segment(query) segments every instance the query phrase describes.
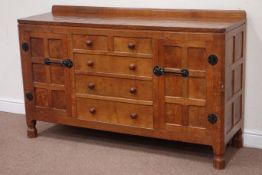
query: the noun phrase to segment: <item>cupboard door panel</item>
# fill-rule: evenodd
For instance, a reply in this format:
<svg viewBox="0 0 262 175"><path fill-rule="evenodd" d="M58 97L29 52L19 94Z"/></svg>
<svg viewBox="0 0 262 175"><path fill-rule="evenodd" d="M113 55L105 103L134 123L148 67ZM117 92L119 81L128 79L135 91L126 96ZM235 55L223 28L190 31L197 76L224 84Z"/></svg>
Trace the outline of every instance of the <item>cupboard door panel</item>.
<svg viewBox="0 0 262 175"><path fill-rule="evenodd" d="M66 97L66 95L64 91L52 90L51 93L51 99L52 99L51 103L51 107L55 109L60 109L65 110L67 106L66 101L65 95Z"/></svg>
<svg viewBox="0 0 262 175"><path fill-rule="evenodd" d="M71 69L59 64L49 63L51 64L46 64L44 60L47 58L52 61L60 61L68 58L67 43L67 39L66 35L54 34L41 33L35 32L31 32L26 35L29 43L31 52L27 55L28 63L30 70L28 70L31 74L31 78L27 78L31 80L28 91L32 93L34 99L30 102L34 117L44 117L48 118L55 114L59 114L60 116L67 117L71 116L71 100L70 93L71 81L70 75Z"/></svg>
<svg viewBox="0 0 262 175"><path fill-rule="evenodd" d="M31 37L30 40L31 56L34 57L44 57L44 38Z"/></svg>
<svg viewBox="0 0 262 175"><path fill-rule="evenodd" d="M59 39L54 39L49 38L48 41L48 45L49 57L59 59L63 58L65 54L64 52L65 52L63 44L63 40Z"/></svg>
<svg viewBox="0 0 262 175"><path fill-rule="evenodd" d="M38 107L42 107L47 108L48 106L48 90L43 88L35 88L35 92L34 90L35 96L35 106Z"/></svg>
<svg viewBox="0 0 262 175"><path fill-rule="evenodd" d="M166 103L165 106L165 113L166 119L165 117L165 122L170 124L179 125L181 126L183 123L183 106L181 105L174 104L170 103Z"/></svg>
<svg viewBox="0 0 262 175"><path fill-rule="evenodd" d="M50 65L50 80L52 84L57 84L64 85L65 83L65 76L64 67L63 67L60 65Z"/></svg>
<svg viewBox="0 0 262 175"><path fill-rule="evenodd" d="M48 73L45 66L46 65L40 64L35 63L37 64L32 64L32 68L33 80L34 82L38 82L47 83L48 81L47 73L48 75Z"/></svg>
<svg viewBox="0 0 262 175"><path fill-rule="evenodd" d="M159 40L158 43L159 50L158 55L158 65L166 70L170 69L179 71L183 69L188 70L189 74L188 76L184 77L179 74L171 73L165 73L162 76L156 77L160 85L159 91L160 107L160 115L163 119L161 121L161 127L172 131L176 131L180 128L182 132L186 128L191 128L194 130L207 129L207 115L208 117L207 108L207 88L208 84L207 77L207 70L209 46L205 40L196 42L191 40L173 40Z"/></svg>
<svg viewBox="0 0 262 175"><path fill-rule="evenodd" d="M207 122L206 116L207 116L206 112L205 107L194 106L190 106L188 109L188 117L189 123L188 121L189 126L203 128L207 128L208 120Z"/></svg>
<svg viewBox="0 0 262 175"><path fill-rule="evenodd" d="M188 60L187 59L188 64L189 65L187 65L189 69L196 70L205 70L206 68L207 60L206 49L204 48L189 47L187 50Z"/></svg>
<svg viewBox="0 0 262 175"><path fill-rule="evenodd" d="M204 78L189 78L188 83L188 90L187 94L189 98L202 99L206 99L206 79Z"/></svg>
<svg viewBox="0 0 262 175"><path fill-rule="evenodd" d="M165 45L163 49L164 49L163 58L160 59L164 59L165 66L170 67L182 67L182 47L174 45Z"/></svg>

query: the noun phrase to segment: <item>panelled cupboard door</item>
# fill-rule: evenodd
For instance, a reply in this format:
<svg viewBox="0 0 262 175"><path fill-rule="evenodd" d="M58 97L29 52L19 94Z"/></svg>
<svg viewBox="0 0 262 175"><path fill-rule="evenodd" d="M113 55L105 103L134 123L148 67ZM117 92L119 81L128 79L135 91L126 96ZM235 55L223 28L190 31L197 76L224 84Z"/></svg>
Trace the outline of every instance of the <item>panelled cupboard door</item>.
<svg viewBox="0 0 262 175"><path fill-rule="evenodd" d="M25 77L30 81L27 82L31 85L25 85L26 97L28 103L31 103L31 107L33 112L33 118L48 118L53 116L70 117L71 115L71 111L70 84L70 72L73 65L72 61L68 58L67 41L67 35L41 33L29 32L24 34L27 41L29 50L27 56L24 61L28 64L29 71L29 76Z"/></svg>
<svg viewBox="0 0 262 175"><path fill-rule="evenodd" d="M212 92L208 89L213 89L207 86L213 86L217 82L212 82L213 71L218 70L217 65L211 65L208 61L208 57L213 54L211 42L204 39L202 40L198 38L198 41L189 39L179 40L174 39L170 40L158 40L158 63L154 68L155 77L159 82L159 89L158 93L160 110L160 127L166 130L172 131L177 135L181 135L185 140L193 138L205 139L207 144L211 143L209 130L212 126L208 120L208 115L212 112L219 112L212 109L219 109L219 108L208 105L208 103L220 106L215 100L210 102ZM213 93L217 93L215 89Z"/></svg>

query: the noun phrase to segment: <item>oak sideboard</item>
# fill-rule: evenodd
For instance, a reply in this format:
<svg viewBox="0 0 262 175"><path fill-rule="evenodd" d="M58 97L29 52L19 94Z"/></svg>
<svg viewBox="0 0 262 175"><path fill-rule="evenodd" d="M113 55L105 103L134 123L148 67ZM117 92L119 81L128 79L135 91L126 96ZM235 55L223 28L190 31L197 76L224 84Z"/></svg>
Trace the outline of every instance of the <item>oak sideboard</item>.
<svg viewBox="0 0 262 175"><path fill-rule="evenodd" d="M26 113L27 128L28 137L33 138L37 136L36 121L42 121L134 135L207 145L211 146L214 154L213 165L215 169L223 169L225 165L224 153L228 144L240 148L243 144L242 133L243 123L245 68L246 16L245 11L235 10L182 10L90 7L78 6L53 6L52 12L21 19L18 20Z"/></svg>

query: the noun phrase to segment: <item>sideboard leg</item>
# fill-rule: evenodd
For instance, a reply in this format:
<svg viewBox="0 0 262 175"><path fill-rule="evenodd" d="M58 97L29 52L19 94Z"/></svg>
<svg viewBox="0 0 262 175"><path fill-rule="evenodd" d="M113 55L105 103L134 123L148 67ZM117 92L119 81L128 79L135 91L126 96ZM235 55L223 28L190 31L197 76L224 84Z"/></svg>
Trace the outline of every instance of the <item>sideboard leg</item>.
<svg viewBox="0 0 262 175"><path fill-rule="evenodd" d="M37 136L36 121L37 120L34 120L30 121L26 124L28 125L27 134L28 138L36 138Z"/></svg>
<svg viewBox="0 0 262 175"><path fill-rule="evenodd" d="M232 140L232 146L236 148L242 148L243 146L243 140L242 133L242 129L240 129L235 135Z"/></svg>
<svg viewBox="0 0 262 175"><path fill-rule="evenodd" d="M225 167L225 163L224 154L220 155L216 155L215 153L213 161L213 167L216 169L224 169Z"/></svg>

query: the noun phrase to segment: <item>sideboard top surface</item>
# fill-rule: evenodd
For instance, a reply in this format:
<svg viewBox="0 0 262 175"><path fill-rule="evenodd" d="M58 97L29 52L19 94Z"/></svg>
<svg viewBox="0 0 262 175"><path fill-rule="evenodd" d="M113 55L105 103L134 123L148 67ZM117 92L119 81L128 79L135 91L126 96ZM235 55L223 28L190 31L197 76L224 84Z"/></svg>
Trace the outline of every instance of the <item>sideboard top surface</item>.
<svg viewBox="0 0 262 175"><path fill-rule="evenodd" d="M244 24L246 20L246 15L245 11L237 10L181 10L159 9L147 9L125 8L94 7L74 6L53 6L52 12L21 19L18 20L20 24L54 25L55 26L68 26L91 27L113 28L124 29L160 30L175 31L209 32L216 32L221 33L229 31Z"/></svg>

